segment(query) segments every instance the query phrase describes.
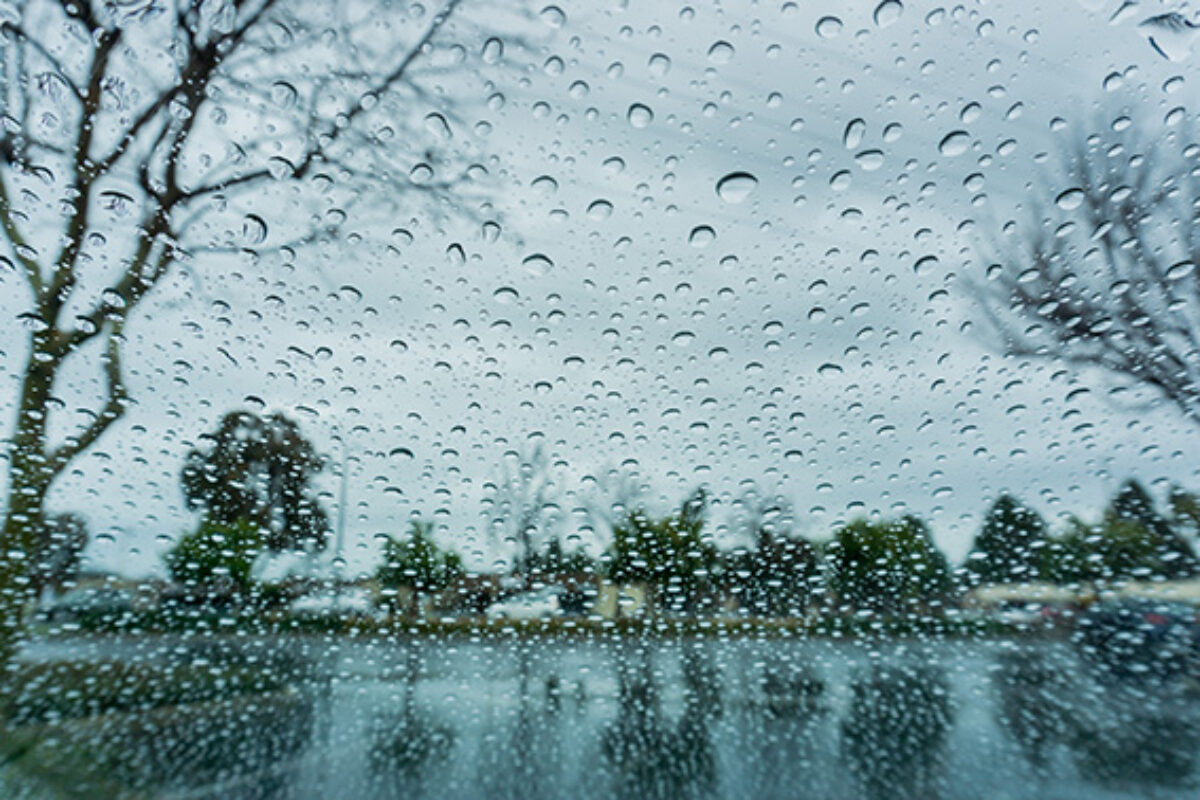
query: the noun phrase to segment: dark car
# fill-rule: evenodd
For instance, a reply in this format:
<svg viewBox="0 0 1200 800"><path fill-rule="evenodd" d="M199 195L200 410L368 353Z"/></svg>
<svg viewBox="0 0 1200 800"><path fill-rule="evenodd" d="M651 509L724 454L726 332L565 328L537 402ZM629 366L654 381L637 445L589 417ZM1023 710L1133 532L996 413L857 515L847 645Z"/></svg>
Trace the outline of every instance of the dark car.
<svg viewBox="0 0 1200 800"><path fill-rule="evenodd" d="M1151 675L1160 676L1194 673L1200 668L1200 620L1195 609L1185 604L1148 600L1126 600L1098 604L1085 611L1076 621L1073 638L1083 658L1119 676Z"/></svg>

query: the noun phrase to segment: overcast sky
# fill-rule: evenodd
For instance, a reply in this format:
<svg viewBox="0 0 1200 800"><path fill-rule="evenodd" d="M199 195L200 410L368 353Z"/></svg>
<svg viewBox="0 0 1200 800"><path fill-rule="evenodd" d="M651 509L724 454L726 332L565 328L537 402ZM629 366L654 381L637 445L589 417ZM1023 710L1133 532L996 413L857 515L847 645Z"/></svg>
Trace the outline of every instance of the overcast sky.
<svg viewBox="0 0 1200 800"><path fill-rule="evenodd" d="M378 534L401 532L414 511L437 519L440 537L482 568L505 551L484 530L481 501L505 454L542 442L559 464L568 532L584 526L579 488L606 466L636 471L652 486L649 504L664 510L702 482L713 490L717 526L751 483L794 503L801 530L822 537L839 521L863 513L919 513L952 558L962 557L989 501L1006 488L1049 515L1095 515L1121 480L1136 474L1162 493L1169 480L1199 488L1200 434L1154 397L1131 412L1113 406L1103 377L1066 372L1059 363L1007 361L992 347L960 279L983 274L980 250L1053 174L1051 153L1073 125L1093 129L1128 111L1158 123L1176 106L1187 111L1177 130L1195 130L1197 80L1188 40L1170 41L1170 61L1153 50L1138 22L1183 4L1064 1L1053 3L628 3L537 4L498 65L470 59L468 74L437 79L456 105L413 112L454 111L449 140L416 123L436 151L468 153L489 168L469 199L352 219L342 241L301 251L292 262L202 256L146 303L129 324L129 386L137 404L59 486L52 505L85 513L98 537L90 552L95 563L131 574L162 572L158 555L197 520L182 508L177 474L190 444L228 410L262 404L293 416L332 462L320 484L334 513L344 446L349 458L346 558L353 569L369 569L379 556ZM0 409L11 403L24 332L12 324L0 336ZM22 310L16 275L0 272L0 308L11 320ZM61 392L96 390L95 376L81 370ZM488 3L467 3L461 14L486 14ZM478 54L483 40L461 42Z"/></svg>

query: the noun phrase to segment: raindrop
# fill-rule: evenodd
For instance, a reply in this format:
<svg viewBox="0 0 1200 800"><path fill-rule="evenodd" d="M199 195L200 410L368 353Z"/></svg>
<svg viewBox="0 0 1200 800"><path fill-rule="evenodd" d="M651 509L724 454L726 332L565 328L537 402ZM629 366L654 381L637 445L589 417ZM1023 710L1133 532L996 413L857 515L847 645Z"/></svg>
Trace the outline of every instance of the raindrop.
<svg viewBox="0 0 1200 800"><path fill-rule="evenodd" d="M542 175L531 181L531 187L536 191L544 196L552 195L557 192L559 185L556 179L548 175Z"/></svg>
<svg viewBox="0 0 1200 800"><path fill-rule="evenodd" d="M701 225L692 229L689 235L688 240L689 244L695 247L700 248L708 246L716 237L716 232L711 226L705 225Z"/></svg>
<svg viewBox="0 0 1200 800"><path fill-rule="evenodd" d="M610 217L613 211L613 206L611 202L603 199L597 199L590 203L586 212L588 217L593 220L598 221L606 219Z"/></svg>
<svg viewBox="0 0 1200 800"><path fill-rule="evenodd" d="M726 202L733 204L740 203L747 199L757 188L758 180L753 174L742 171L728 173L719 180L716 185L716 191L719 197Z"/></svg>
<svg viewBox="0 0 1200 800"><path fill-rule="evenodd" d="M830 39L837 37L841 32L843 27L843 23L837 16L824 16L817 21L815 28L816 32L821 38Z"/></svg>
<svg viewBox="0 0 1200 800"><path fill-rule="evenodd" d="M939 143L938 148L942 155L949 157L956 157L963 154L968 150L970 143L970 135L964 131L958 130L947 134Z"/></svg>
<svg viewBox="0 0 1200 800"><path fill-rule="evenodd" d="M439 139L444 141L452 138L452 132L446 119L442 114L435 112L430 112L425 119L425 129Z"/></svg>
<svg viewBox="0 0 1200 800"><path fill-rule="evenodd" d="M242 237L245 242L250 245L257 245L263 243L267 237L268 229L267 224L263 218L254 214L248 214L243 218Z"/></svg>
<svg viewBox="0 0 1200 800"><path fill-rule="evenodd" d="M411 460L414 458L414 454L412 450L406 447L400 446L389 451L389 457L395 459Z"/></svg>
<svg viewBox="0 0 1200 800"><path fill-rule="evenodd" d="M1193 273L1195 265L1190 261L1182 261L1175 264L1169 268L1166 274L1167 279L1173 281L1182 279Z"/></svg>
<svg viewBox="0 0 1200 800"><path fill-rule="evenodd" d="M1055 201L1058 206L1065 210L1073 210L1081 206L1085 198L1085 194L1081 188L1073 187L1062 192L1056 197Z"/></svg>
<svg viewBox="0 0 1200 800"><path fill-rule="evenodd" d="M639 103L634 103L628 108L627 118L630 124L636 128L645 128L653 121L654 117L652 110L646 105Z"/></svg>
<svg viewBox="0 0 1200 800"><path fill-rule="evenodd" d="M671 65L671 61L669 57L662 53L656 53L650 57L648 64L650 73L652 77L659 78L665 77L669 72Z"/></svg>
<svg viewBox="0 0 1200 800"><path fill-rule="evenodd" d="M509 304L517 301L520 295L518 291L512 287L505 286L497 289L493 292L493 298L498 302L502 304Z"/></svg>
<svg viewBox="0 0 1200 800"><path fill-rule="evenodd" d="M900 17L903 11L903 6L900 0L883 0L876 7L873 13L873 18L876 25L880 28L885 28L895 23Z"/></svg>
<svg viewBox="0 0 1200 800"><path fill-rule="evenodd" d="M529 274L539 277L545 275L554 265L553 261L544 254L538 253L526 257L521 264Z"/></svg>
<svg viewBox="0 0 1200 800"><path fill-rule="evenodd" d="M565 12L557 6L553 5L549 5L542 9L539 15L543 22L553 28L561 28L565 23L567 18Z"/></svg>
<svg viewBox="0 0 1200 800"><path fill-rule="evenodd" d="M883 166L885 160L883 152L876 149L862 151L855 156L856 163L865 171L874 171Z"/></svg>
<svg viewBox="0 0 1200 800"><path fill-rule="evenodd" d="M732 58L735 51L732 45L724 40L721 40L714 43L709 49L707 55L709 61L716 64L727 64Z"/></svg>
<svg viewBox="0 0 1200 800"><path fill-rule="evenodd" d="M423 184L429 182L433 176L433 168L423 162L415 165L410 171L410 180L415 184Z"/></svg>
<svg viewBox="0 0 1200 800"><path fill-rule="evenodd" d="M864 120L860 118L855 118L848 123L844 132L843 139L843 143L846 149L851 150L857 148L861 143L864 137L866 130L866 124Z"/></svg>
<svg viewBox="0 0 1200 800"><path fill-rule="evenodd" d="M504 47L502 41L495 37L491 37L485 43L482 52L482 58L485 63L491 64L495 64L503 57Z"/></svg>

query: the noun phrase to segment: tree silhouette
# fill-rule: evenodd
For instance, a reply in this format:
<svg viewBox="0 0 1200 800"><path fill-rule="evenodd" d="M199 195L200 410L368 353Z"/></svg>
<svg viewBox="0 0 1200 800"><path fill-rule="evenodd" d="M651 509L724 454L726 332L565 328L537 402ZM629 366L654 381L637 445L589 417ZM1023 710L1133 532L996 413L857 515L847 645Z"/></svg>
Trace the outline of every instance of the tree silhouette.
<svg viewBox="0 0 1200 800"><path fill-rule="evenodd" d="M991 263L986 280L971 283L992 332L1008 355L1059 360L1078 368L1093 368L1130 385L1153 390L1193 422L1200 422L1200 286L1195 265L1200 262L1200 153L1174 130L1160 131L1136 124L1121 126L1107 120L1092 133L1076 130L1061 144L1059 176L1032 188L1036 199L1025 223L1008 222L1001 239L983 256Z"/></svg>
<svg viewBox="0 0 1200 800"><path fill-rule="evenodd" d="M278 412L264 418L249 412L237 411L225 415L215 432L203 436L204 444L188 453L180 478L188 508L203 510L206 521L229 525L245 520L255 523L262 532L264 547L275 551L300 548L315 550L323 549L327 543L330 525L327 514L313 495L311 480L322 468L321 460L312 446L301 434L298 425Z"/></svg>
<svg viewBox="0 0 1200 800"><path fill-rule="evenodd" d="M964 566L974 582L1002 583L1035 581L1041 578L1042 549L1047 535L1045 522L1037 512L1025 506L1008 494L1002 494L989 511Z"/></svg>
<svg viewBox="0 0 1200 800"><path fill-rule="evenodd" d="M290 259L299 244L336 237L360 205L405 204L418 197L443 197L481 171L439 156L428 130L447 131L450 98L440 95L433 112L428 83L446 68L436 63L440 54L466 55L457 39L467 36L457 0L433 8L413 3L404 13L372 0L338 3L263 0L145 2L26 0L0 17L0 73L5 123L0 128L0 267L7 291L24 293L25 361L13 370L19 378L7 466L8 499L0 535L0 619L12 621L28 594L25 576L51 488L72 462L104 435L131 405L123 364L127 327L145 300L186 262L190 278L202 274L215 251L253 260L270 251ZM99 401L78 409L56 394L63 374L72 364L89 365L104 383ZM57 422L84 418L62 441L51 440ZM0 657L6 656L15 627L0 625Z"/></svg>

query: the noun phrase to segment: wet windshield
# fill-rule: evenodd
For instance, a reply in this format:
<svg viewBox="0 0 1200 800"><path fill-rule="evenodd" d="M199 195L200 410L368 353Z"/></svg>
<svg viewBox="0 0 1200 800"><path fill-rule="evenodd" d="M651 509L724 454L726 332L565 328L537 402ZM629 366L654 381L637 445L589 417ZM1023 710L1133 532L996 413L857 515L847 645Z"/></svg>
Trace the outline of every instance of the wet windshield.
<svg viewBox="0 0 1200 800"><path fill-rule="evenodd" d="M347 0L0 0L0 318L0 741L2 797L446 797L1189 798L1200 789L1200 158L1195 11L1187 5L1133 0L711 3Z"/></svg>

